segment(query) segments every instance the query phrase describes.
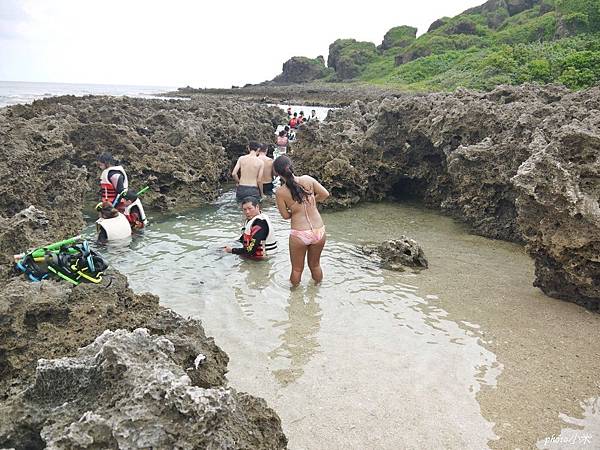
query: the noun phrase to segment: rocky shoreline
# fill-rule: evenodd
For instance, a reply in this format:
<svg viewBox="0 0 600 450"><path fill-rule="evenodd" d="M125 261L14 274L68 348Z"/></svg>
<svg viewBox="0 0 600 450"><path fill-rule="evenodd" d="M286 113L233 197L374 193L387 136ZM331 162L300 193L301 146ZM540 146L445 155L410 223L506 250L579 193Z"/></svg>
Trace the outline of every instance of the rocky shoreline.
<svg viewBox="0 0 600 450"><path fill-rule="evenodd" d="M163 94L168 97L192 98L196 97L213 96L219 98L233 98L258 103L294 105L298 104L331 107L341 107L348 106L357 100L366 102L405 95L404 91L391 87L382 87L358 83L335 83L313 82L300 84L267 83L256 85L247 85L242 88L222 89L196 89L188 87Z"/></svg>
<svg viewBox="0 0 600 450"><path fill-rule="evenodd" d="M347 207L360 201L411 197L453 215L471 226L475 233L492 238L524 243L536 266L535 285L551 296L575 302L591 310L600 310L600 182L600 87L574 93L560 86L500 86L488 93L460 90L452 94L407 95L368 102L357 101L347 108L331 111L325 123L303 125L292 155L302 173L312 173L331 190L330 206Z"/></svg>
<svg viewBox="0 0 600 450"><path fill-rule="evenodd" d="M200 321L185 319L159 305L158 297L147 294L135 295L128 287L126 278L112 269L104 278L102 285L69 285L52 281L32 283L12 274L12 254L79 233L84 224L82 210L88 197L94 196L98 175L94 160L99 152L110 151L125 163L133 186L151 186L144 203L158 209L187 208L214 199L231 160L239 156L250 139L271 139L274 126L283 119L281 110L224 99L173 101L66 96L37 101L30 105L17 105L0 110L0 154L4 164L0 170L4 180L0 205L0 246L3 262L0 277L0 393L0 448L90 447L99 448L286 448L287 441L276 413L262 400L229 388L226 377L228 358L204 332Z"/></svg>
<svg viewBox="0 0 600 450"><path fill-rule="evenodd" d="M525 85L517 87L503 86L487 93L460 90L452 94L405 94L358 88L330 94L289 87L249 92L239 88L232 96L222 91L193 96L189 101L66 96L0 109L0 154L4 161L0 202L1 298L0 381L0 447L43 448L43 442L69 446L93 441L109 448L132 431L125 422L135 416L142 422L165 419L165 433L149 433L144 445L235 446L239 448L283 448L287 445L277 415L258 399L226 387L227 356L203 332L200 322L184 319L160 307L156 296L132 293L122 275L112 271L102 286L68 286L50 281L32 284L12 275L11 254L79 233L84 223L82 205L94 192L98 174L93 163L98 152L110 151L126 165L134 187L151 186L144 204L164 210L192 207L215 198L230 165L251 139L271 143L275 126L286 119L282 111L263 103L302 103L343 105L354 98L349 107L331 112L326 122L312 122L301 127L291 154L300 172L316 176L332 192L327 207L349 207L359 202L411 197L460 218L478 234L525 244L536 265L534 284L546 293L598 311L600 304L600 115L600 87L574 94L561 87ZM187 416L206 425L183 438L187 443L167 439L184 435L177 424ZM146 397L176 399L153 410L147 403ZM144 372L142 361L157 360L154 374ZM69 415L58 407L66 402L72 405ZM136 401L127 402L132 391Z"/></svg>

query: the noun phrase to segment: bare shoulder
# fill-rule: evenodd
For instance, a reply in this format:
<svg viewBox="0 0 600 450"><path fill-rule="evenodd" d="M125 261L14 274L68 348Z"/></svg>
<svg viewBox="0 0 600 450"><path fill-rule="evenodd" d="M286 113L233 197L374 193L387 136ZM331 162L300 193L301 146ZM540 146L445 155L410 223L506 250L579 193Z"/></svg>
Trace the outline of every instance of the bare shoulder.
<svg viewBox="0 0 600 450"><path fill-rule="evenodd" d="M275 193L276 197L285 198L291 198L291 194L288 187L284 184L282 184L276 191Z"/></svg>

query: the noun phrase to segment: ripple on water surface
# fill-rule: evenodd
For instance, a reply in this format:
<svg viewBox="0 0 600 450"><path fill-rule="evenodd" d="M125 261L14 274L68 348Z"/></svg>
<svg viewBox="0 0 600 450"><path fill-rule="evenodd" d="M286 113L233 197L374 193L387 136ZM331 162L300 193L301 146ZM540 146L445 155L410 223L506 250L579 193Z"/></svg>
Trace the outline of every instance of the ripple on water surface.
<svg viewBox="0 0 600 450"><path fill-rule="evenodd" d="M246 261L222 252L222 246L234 244L241 231L242 217L231 193L226 193L215 204L176 215L154 215L149 228L126 249L109 247L104 250L112 264L127 275L134 290L158 293L162 303L183 315L202 319L205 329L231 357L229 379L234 387L266 398L281 417L292 448L486 448L495 437L493 424L484 418L475 396L484 387L496 386L496 380L505 368L485 346L489 341L474 314L458 314L453 306L453 321L443 305L451 303L501 308L498 299L531 294L531 279L522 274L529 263L518 247L473 236L448 218L418 208L394 204L365 205L353 210L323 213L328 239L322 259L326 279L320 287L313 285L306 270L301 286L290 290L287 245L289 224L280 218L272 202L266 201L265 210L273 220L280 250L267 262ZM393 238L405 233L422 244L430 261L430 269L419 274L384 271L362 256L356 244Z"/></svg>
<svg viewBox="0 0 600 450"><path fill-rule="evenodd" d="M475 395L483 385L493 385L501 368L493 354L480 345L477 324L448 321L445 311L435 303L442 292L421 292L418 275L381 270L363 256L355 245L419 231L418 237L433 245L462 230L449 219L396 205L368 205L348 211L324 213L328 239L322 259L326 279L321 286L313 286L307 270L301 286L290 290L287 242L289 224L280 218L273 203L267 200L265 210L273 220L280 249L274 257L264 262L246 261L221 251L223 245L233 245L241 229L242 215L229 192L213 205L179 214L151 217L151 226L125 250L108 247L104 251L112 264L127 275L135 291L150 291L161 296L161 302L183 315L201 318L205 329L231 357L229 379L234 387L265 397L280 415L292 448L395 448L399 446L427 448L484 448L494 436L492 425L482 417Z"/></svg>

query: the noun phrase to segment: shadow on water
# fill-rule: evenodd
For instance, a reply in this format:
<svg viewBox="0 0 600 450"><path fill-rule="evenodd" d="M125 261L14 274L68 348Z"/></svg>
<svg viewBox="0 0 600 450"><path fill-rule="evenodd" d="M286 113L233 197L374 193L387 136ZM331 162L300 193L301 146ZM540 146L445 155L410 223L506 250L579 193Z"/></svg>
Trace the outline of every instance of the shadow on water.
<svg viewBox="0 0 600 450"><path fill-rule="evenodd" d="M280 336L280 345L268 354L271 359L283 358L289 360L289 367L271 371L281 385L285 386L297 380L304 372L303 368L318 351L319 346L317 334L320 328L321 310L318 301L319 286L311 284L307 286L299 286L290 290L288 304L285 309L288 318L273 323L273 328L283 328L284 332Z"/></svg>

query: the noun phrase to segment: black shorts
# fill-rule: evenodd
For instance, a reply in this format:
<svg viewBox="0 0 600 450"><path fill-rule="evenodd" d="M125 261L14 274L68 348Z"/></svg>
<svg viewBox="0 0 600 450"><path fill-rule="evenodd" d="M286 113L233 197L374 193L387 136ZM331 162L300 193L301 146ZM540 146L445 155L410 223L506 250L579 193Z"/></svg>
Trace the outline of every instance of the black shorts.
<svg viewBox="0 0 600 450"><path fill-rule="evenodd" d="M260 192L258 187L254 186L238 185L236 191L236 199L238 203L241 203L244 198L249 197L254 197L258 202L260 199Z"/></svg>
<svg viewBox="0 0 600 450"><path fill-rule="evenodd" d="M269 183L264 183L263 186L263 193L266 195L272 195L273 193L273 183L271 182Z"/></svg>

